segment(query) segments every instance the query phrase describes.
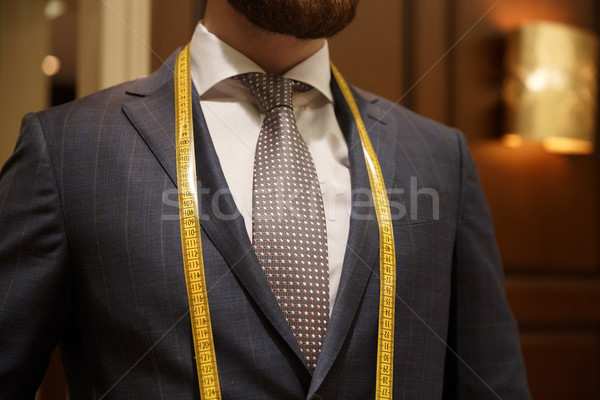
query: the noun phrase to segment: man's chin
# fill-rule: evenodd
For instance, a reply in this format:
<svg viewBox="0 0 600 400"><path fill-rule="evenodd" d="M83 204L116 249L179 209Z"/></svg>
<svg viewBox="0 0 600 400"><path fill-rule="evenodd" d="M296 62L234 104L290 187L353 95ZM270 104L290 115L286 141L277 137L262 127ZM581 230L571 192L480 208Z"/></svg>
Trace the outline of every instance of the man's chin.
<svg viewBox="0 0 600 400"><path fill-rule="evenodd" d="M308 40L333 36L344 28L353 20L359 0L320 0L316 1L310 0L227 0L233 7L255 25L267 31L295 37L295 38Z"/></svg>

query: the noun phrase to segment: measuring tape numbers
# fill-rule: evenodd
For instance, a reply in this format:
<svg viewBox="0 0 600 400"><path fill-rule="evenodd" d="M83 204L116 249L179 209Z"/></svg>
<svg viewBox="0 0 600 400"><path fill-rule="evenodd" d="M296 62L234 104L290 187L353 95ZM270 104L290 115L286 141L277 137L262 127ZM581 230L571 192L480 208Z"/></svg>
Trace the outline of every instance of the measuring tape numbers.
<svg viewBox="0 0 600 400"><path fill-rule="evenodd" d="M381 169L377 158L369 138L357 105L349 87L337 68L332 63L331 68L335 79L354 117L359 134L365 158L379 228L380 246L380 295L378 333L376 389L376 399L392 399L393 391L394 326L395 312L396 270L395 247L389 203Z"/></svg>
<svg viewBox="0 0 600 400"><path fill-rule="evenodd" d="M201 396L205 400L221 399L220 388L209 308L201 245L193 135L193 124L190 58L189 43L178 56L175 71L176 145L178 194L182 251L196 360L196 364ZM357 126L365 158L379 228L380 248L380 296L378 330L376 389L375 399L392 399L393 384L394 332L396 270L394 241L389 203L381 169L353 96L349 87L336 67L331 63L332 72L353 115Z"/></svg>
<svg viewBox="0 0 600 400"><path fill-rule="evenodd" d="M194 146L193 139L193 125L192 100L189 44L179 55L176 63L175 78L176 134L178 197L183 259L196 360L196 365L201 395L201 399L221 399L220 389L213 336L212 331L202 253L198 205Z"/></svg>

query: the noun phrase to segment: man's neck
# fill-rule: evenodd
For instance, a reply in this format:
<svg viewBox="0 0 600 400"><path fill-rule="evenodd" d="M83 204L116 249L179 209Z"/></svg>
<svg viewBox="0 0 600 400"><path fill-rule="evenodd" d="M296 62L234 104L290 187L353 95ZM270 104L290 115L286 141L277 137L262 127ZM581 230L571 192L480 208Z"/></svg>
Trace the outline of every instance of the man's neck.
<svg viewBox="0 0 600 400"><path fill-rule="evenodd" d="M301 40L292 36L269 32L251 23L247 18L237 11L225 0L207 1L203 22L208 31L214 34L226 43L248 57L267 72L281 75L320 49L324 44L324 39Z"/></svg>

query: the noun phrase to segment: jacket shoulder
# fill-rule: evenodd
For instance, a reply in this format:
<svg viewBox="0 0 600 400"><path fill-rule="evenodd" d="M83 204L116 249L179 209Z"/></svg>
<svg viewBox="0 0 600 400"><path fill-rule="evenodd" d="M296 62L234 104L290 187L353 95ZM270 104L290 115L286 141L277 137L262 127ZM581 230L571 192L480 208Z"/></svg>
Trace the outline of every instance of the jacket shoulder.
<svg viewBox="0 0 600 400"><path fill-rule="evenodd" d="M466 146L466 140L462 132L455 128L425 117L414 112L399 104L367 91L353 87L357 101L362 107L366 120L367 130L375 128L379 125L385 127L384 131L393 137L388 139L394 141L399 145L416 153L425 152L439 156L443 159L460 157Z"/></svg>
<svg viewBox="0 0 600 400"><path fill-rule="evenodd" d="M450 135L455 136L459 131L455 128L423 116L403 106L398 102L393 102L385 98L357 87L352 88L356 95L372 105L378 112L382 121L390 120L394 120L398 122L402 122L420 131L430 132L434 134Z"/></svg>

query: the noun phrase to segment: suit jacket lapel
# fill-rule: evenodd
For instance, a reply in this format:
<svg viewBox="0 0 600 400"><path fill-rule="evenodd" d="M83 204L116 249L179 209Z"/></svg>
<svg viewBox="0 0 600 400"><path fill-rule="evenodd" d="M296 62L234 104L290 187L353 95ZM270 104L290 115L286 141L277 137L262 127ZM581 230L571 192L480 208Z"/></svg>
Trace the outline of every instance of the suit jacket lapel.
<svg viewBox="0 0 600 400"><path fill-rule="evenodd" d="M200 106L198 97L194 88L193 113L197 180L199 184L199 203L201 218L201 228L227 262L230 272L236 276L276 330L297 356L304 366L303 355L265 278L246 231L243 218L237 209L226 182ZM160 70L139 84L140 90L135 92L131 91L132 99L123 104L123 110L131 122L135 127L172 181L177 186L175 134L175 118L173 68L177 54L174 54ZM227 294L214 293L215 296ZM211 318L220 318L216 314Z"/></svg>
<svg viewBox="0 0 600 400"><path fill-rule="evenodd" d="M295 353L301 363L305 365L304 358L297 342L279 306L267 281L254 251L246 230L243 217L237 208L227 185L197 97L194 96L194 128L197 174L200 185L205 190L201 195L201 214L210 216L201 221L201 226L217 249L226 260L231 272L240 280L256 303L286 342ZM235 215L235 219L228 220Z"/></svg>
<svg viewBox="0 0 600 400"><path fill-rule="evenodd" d="M201 214L208 216L201 221L201 228L230 266L230 270L239 280L276 330L297 356L299 362L304 363L301 351L266 281L245 230L243 218L237 209L226 183L199 104L197 96L194 92L193 112L197 175L201 189L200 202ZM348 144L353 201L349 235L338 294L322 349L319 362L311 383L309 395L318 389L334 362L348 333L367 284L374 270L378 276L378 238L378 227L373 207L365 205L365 198L359 198L357 194L370 187L362 148L354 120L337 85L332 81L337 117ZM158 72L138 82L138 90L130 90L131 100L123 104L123 110L175 185L177 181L175 153L175 125L173 71L176 55L175 53ZM380 123L367 127L376 152L390 145L385 140L385 126ZM355 97L365 123L378 116L371 102L355 93ZM393 178L394 167L389 162L381 164L386 183ZM215 194L219 195L216 209L230 218L218 218L212 201Z"/></svg>
<svg viewBox="0 0 600 400"><path fill-rule="evenodd" d="M345 340L371 275L379 276L378 253L379 255L378 227L374 207L368 203L364 193L370 192L370 184L361 142L354 119L334 79L332 77L332 87L338 121L345 136L349 151L352 197L352 207L349 234L343 265L343 269L337 296L315 374L312 380L308 398L316 392L333 364ZM377 154L381 154L378 149L389 144L379 140L386 137L386 125L373 121L377 115L373 110L371 102L354 92L354 96ZM394 168L382 163L382 170L386 184L392 177Z"/></svg>

